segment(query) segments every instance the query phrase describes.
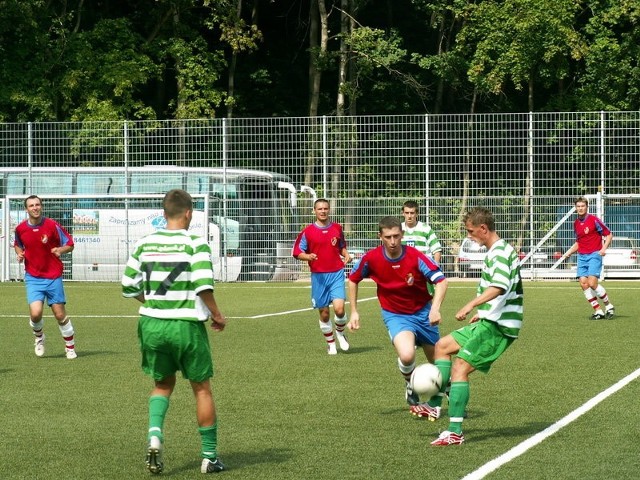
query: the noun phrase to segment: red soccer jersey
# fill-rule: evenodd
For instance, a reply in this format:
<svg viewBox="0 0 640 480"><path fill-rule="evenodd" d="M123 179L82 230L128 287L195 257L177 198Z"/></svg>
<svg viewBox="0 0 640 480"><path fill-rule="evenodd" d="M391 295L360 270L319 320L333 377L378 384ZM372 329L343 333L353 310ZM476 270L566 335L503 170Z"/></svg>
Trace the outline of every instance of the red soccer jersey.
<svg viewBox="0 0 640 480"><path fill-rule="evenodd" d="M39 225L30 225L26 219L15 228L15 240L14 245L23 249L25 256L24 260L26 272L34 277L52 279L61 277L63 272L63 264L60 258L50 251L54 248L64 246L73 246L74 242L70 234L54 220L44 217Z"/></svg>
<svg viewBox="0 0 640 480"><path fill-rule="evenodd" d="M346 247L346 243L341 225L337 223L331 223L325 227L321 227L313 223L304 228L297 238L293 246L292 255L297 258L297 256L303 253L314 253L318 256L316 260L308 262L312 273L325 273L336 272L342 270L344 266L340 253L342 249Z"/></svg>
<svg viewBox="0 0 640 480"><path fill-rule="evenodd" d="M393 313L412 314L424 307L432 298L427 289L427 282L435 284L445 279L444 275L436 263L413 247L409 246L403 246L403 254L397 259L391 259L386 256L383 245L365 253L349 276L349 280L358 283L364 278L372 278L377 285L377 294L381 307L385 310Z"/></svg>
<svg viewBox="0 0 640 480"><path fill-rule="evenodd" d="M599 251L602 247L602 237L610 234L611 233L607 226L600 219L595 216L587 213L583 218L578 217L574 223L574 229L578 246L578 254L589 254Z"/></svg>

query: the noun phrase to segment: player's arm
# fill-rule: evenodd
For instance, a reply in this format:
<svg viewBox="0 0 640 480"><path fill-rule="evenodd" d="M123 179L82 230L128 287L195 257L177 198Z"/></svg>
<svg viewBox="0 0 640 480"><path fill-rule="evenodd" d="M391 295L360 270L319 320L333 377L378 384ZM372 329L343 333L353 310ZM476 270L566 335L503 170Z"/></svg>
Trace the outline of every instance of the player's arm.
<svg viewBox="0 0 640 480"><path fill-rule="evenodd" d="M441 256L442 256L440 251L433 253L433 255L432 256L436 263L440 264L441 260Z"/></svg>
<svg viewBox="0 0 640 480"><path fill-rule="evenodd" d="M600 251L600 255L603 256L606 254L607 249L610 245L613 239L613 235L610 231L609 235L603 236L604 242L601 250Z"/></svg>
<svg viewBox="0 0 640 480"><path fill-rule="evenodd" d="M65 246L55 247L51 249L51 253L52 253L58 257L59 257L64 254L69 253L74 250L74 246L72 245L63 245Z"/></svg>
<svg viewBox="0 0 640 480"><path fill-rule="evenodd" d="M351 260L351 257L346 247L346 246L342 248L341 253L340 253L343 258L343 260L344 264L348 264Z"/></svg>
<svg viewBox="0 0 640 480"><path fill-rule="evenodd" d="M561 258L564 259L568 258L572 255L578 251L579 246L577 240L565 253Z"/></svg>
<svg viewBox="0 0 640 480"><path fill-rule="evenodd" d="M456 313L456 319L460 321L464 320L468 315L470 313L477 307L492 300L497 297L504 294L505 290L501 288L494 286L489 286L481 295L477 296L470 301L464 306ZM471 320L473 323L477 318L475 315Z"/></svg>
<svg viewBox="0 0 640 480"><path fill-rule="evenodd" d="M17 261L21 264L24 260L24 249L17 245L14 245L14 249L17 257Z"/></svg>
<svg viewBox="0 0 640 480"><path fill-rule="evenodd" d="M430 325L437 325L441 323L442 317L440 311L440 309L445 297L448 284L448 282L446 278L439 282L434 285L434 294L430 311L429 316L429 321Z"/></svg>
<svg viewBox="0 0 640 480"><path fill-rule="evenodd" d="M226 324L226 320L221 312L218 307L212 289L208 289L202 291L197 294L202 300L211 313L212 328L217 331L221 331L225 328Z"/></svg>
<svg viewBox="0 0 640 480"><path fill-rule="evenodd" d="M357 309L358 287L358 283L353 282L352 280L348 280L347 283L349 303L350 303L350 310L349 321L347 327L351 332L360 328L359 315Z"/></svg>

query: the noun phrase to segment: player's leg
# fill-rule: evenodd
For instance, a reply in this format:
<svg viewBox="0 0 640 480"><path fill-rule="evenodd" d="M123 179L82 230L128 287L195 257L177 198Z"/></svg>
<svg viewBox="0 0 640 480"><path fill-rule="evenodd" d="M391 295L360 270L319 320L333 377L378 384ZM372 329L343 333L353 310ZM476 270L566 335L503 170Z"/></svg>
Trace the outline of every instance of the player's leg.
<svg viewBox="0 0 640 480"><path fill-rule="evenodd" d="M25 281L27 301L29 306L30 326L34 335L34 348L36 356L40 357L44 355L45 351L45 335L43 331L44 324L43 319L43 314L45 295L45 291L43 287L43 283L38 279L31 277L26 277Z"/></svg>
<svg viewBox="0 0 640 480"><path fill-rule="evenodd" d="M71 320L67 314L65 306L66 302L66 298L61 277L57 279L52 280L47 290L47 301L51 308L53 314L57 321L61 335L65 343L65 354L68 359L74 359L78 357L75 349L75 332Z"/></svg>
<svg viewBox="0 0 640 480"><path fill-rule="evenodd" d="M345 303L344 298L337 298L332 301L334 312L335 334L341 350L348 351L350 347L348 340L344 331L348 320L345 311Z"/></svg>
<svg viewBox="0 0 640 480"><path fill-rule="evenodd" d="M602 301L604 305L605 317L607 318L611 318L615 315L615 310L613 304L611 303L606 290L599 282L599 278L594 276L589 278L591 288L600 301Z"/></svg>
<svg viewBox="0 0 640 480"><path fill-rule="evenodd" d="M213 365L207 331L204 323L181 322L188 324L183 327L188 330L189 338L189 355L184 355L181 369L185 377L190 381L196 404L196 414L201 443L201 455L202 459L201 468L201 473L215 473L225 470L224 466L218 457L217 445L218 441L217 435L218 431L216 408L210 383L210 379L213 375Z"/></svg>
<svg viewBox="0 0 640 480"><path fill-rule="evenodd" d="M326 343L328 354L333 355L337 354L337 351L333 331L333 327L330 320L330 313L329 306L331 303L331 292L330 285L327 284L327 274L311 273L311 285L312 307L318 309L319 317L319 326Z"/></svg>
<svg viewBox="0 0 640 480"><path fill-rule="evenodd" d="M182 332L177 330L182 322L172 322L141 316L138 325L138 334L142 357L141 365L144 372L154 380L154 387L150 394L148 404L148 421L146 466L151 473L158 474L163 471L162 452L162 446L164 442L164 433L163 428L169 405L170 397L175 387L176 379L176 373L180 366L174 357L171 347L167 347L176 337L180 338Z"/></svg>
<svg viewBox="0 0 640 480"><path fill-rule="evenodd" d="M201 473L215 473L225 470L224 466L218 457L217 444L217 428L218 428L215 405L209 379L202 382L191 382L192 389L195 397L198 429L201 439L201 455L203 459L201 465Z"/></svg>
<svg viewBox="0 0 640 480"><path fill-rule="evenodd" d="M342 270L338 272L325 274L328 286L330 284L330 298L334 312L335 336L340 349L344 351L348 351L350 347L344 331L348 321L345 309L345 300L346 296L344 275Z"/></svg>
<svg viewBox="0 0 640 480"><path fill-rule="evenodd" d="M163 471L162 451L164 440L163 428L169 405L169 399L175 387L176 379L176 375L170 375L160 380L156 380L148 401L148 424L147 443L148 441L147 453L145 461L147 468L151 473L158 474Z"/></svg>
<svg viewBox="0 0 640 480"><path fill-rule="evenodd" d="M438 340L435 345L434 352L434 363L441 372L442 380L442 384L439 392L425 403L411 408L410 413L419 417L424 417L430 420L435 420L439 418L443 399L445 395L445 391L449 383L452 362L451 361L451 356L457 353L460 349L460 345L456 339L450 334Z"/></svg>
<svg viewBox="0 0 640 480"><path fill-rule="evenodd" d="M593 310L592 319L596 320L605 318L605 315L600 306L595 290L597 287L597 278L599 277L602 266L601 256L597 252L594 254L578 254L578 268L577 272L579 279L580 285L583 291L585 297Z"/></svg>
<svg viewBox="0 0 640 480"><path fill-rule="evenodd" d="M415 368L415 361L416 339L414 332L410 330L402 330L397 332L393 332L392 343L397 355L397 362L399 370L405 381L405 399L409 405L416 405L420 402L419 395L412 390L410 382L411 376Z"/></svg>

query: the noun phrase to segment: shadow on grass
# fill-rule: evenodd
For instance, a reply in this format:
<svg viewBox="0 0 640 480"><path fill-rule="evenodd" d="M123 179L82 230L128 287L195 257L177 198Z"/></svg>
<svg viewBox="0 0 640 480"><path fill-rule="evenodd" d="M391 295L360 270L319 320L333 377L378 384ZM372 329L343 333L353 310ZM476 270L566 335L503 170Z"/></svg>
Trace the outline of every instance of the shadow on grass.
<svg viewBox="0 0 640 480"><path fill-rule="evenodd" d="M260 451L253 450L249 452L237 452L220 455L220 459L224 463L228 470L239 470L244 468L262 464L276 464L288 462L292 457L292 450L270 448ZM199 471L201 460L191 461L178 468L163 471L163 476L171 476L171 474L176 474L193 471Z"/></svg>

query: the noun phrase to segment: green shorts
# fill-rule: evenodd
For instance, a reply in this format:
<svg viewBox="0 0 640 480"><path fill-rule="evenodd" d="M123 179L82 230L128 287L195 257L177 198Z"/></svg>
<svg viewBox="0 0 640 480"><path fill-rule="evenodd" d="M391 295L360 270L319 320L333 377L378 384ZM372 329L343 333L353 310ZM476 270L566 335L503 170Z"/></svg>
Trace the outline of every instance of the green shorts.
<svg viewBox="0 0 640 480"><path fill-rule="evenodd" d="M484 320L480 320L452 332L451 335L461 348L457 355L478 370L485 373L489 371L492 365L513 342L516 338L504 336L495 322Z"/></svg>
<svg viewBox="0 0 640 480"><path fill-rule="evenodd" d="M205 323L179 320L167 320L141 316L138 325L138 335L142 356L142 370L156 381L175 375L179 369L185 379L195 382L201 382L213 377L213 365L210 345Z"/></svg>

